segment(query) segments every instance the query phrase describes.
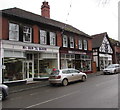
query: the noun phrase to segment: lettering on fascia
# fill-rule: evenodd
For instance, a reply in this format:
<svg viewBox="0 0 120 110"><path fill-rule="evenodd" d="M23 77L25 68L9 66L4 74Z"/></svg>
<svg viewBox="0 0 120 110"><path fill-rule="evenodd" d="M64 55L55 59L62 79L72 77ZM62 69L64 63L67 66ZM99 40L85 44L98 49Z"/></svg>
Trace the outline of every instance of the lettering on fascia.
<svg viewBox="0 0 120 110"><path fill-rule="evenodd" d="M27 46L23 46L23 50L29 50L40 51L44 51L48 49L41 47L39 47Z"/></svg>

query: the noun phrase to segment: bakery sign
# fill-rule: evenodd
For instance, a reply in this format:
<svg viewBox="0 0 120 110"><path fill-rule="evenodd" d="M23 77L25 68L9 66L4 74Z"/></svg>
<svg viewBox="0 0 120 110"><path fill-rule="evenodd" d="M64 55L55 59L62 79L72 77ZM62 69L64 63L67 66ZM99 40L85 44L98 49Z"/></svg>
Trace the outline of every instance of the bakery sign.
<svg viewBox="0 0 120 110"><path fill-rule="evenodd" d="M29 46L23 46L23 50L34 51L46 51L48 49L41 47Z"/></svg>

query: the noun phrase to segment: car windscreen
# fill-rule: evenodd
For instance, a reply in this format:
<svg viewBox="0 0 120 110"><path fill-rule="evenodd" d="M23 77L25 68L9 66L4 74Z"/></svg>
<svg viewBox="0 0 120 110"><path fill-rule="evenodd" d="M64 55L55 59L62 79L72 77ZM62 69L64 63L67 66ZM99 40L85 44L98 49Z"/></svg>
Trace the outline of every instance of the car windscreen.
<svg viewBox="0 0 120 110"><path fill-rule="evenodd" d="M106 68L115 68L117 66L115 65L110 65Z"/></svg>
<svg viewBox="0 0 120 110"><path fill-rule="evenodd" d="M59 70L54 70L56 71L52 71L51 74L52 75L59 75L60 70L59 72Z"/></svg>

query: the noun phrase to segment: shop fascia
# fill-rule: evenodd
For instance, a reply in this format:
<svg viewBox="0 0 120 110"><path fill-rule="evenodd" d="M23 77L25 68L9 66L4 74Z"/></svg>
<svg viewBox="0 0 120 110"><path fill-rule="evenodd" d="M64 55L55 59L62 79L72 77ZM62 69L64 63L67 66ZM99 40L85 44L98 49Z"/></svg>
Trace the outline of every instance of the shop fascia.
<svg viewBox="0 0 120 110"><path fill-rule="evenodd" d="M24 52L28 51L39 52L44 52L55 53L59 53L59 47L57 46L43 45L30 43L18 42L11 41L3 40L3 49L6 50L22 51Z"/></svg>

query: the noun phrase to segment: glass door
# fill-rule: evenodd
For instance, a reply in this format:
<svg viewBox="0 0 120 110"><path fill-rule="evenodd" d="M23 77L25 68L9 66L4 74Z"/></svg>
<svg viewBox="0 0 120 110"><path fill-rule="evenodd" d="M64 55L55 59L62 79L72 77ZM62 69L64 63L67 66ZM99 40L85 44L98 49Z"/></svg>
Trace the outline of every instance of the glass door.
<svg viewBox="0 0 120 110"><path fill-rule="evenodd" d="M27 62L23 62L23 67L24 75L24 79L32 79L34 76L33 63L32 61L25 61Z"/></svg>

